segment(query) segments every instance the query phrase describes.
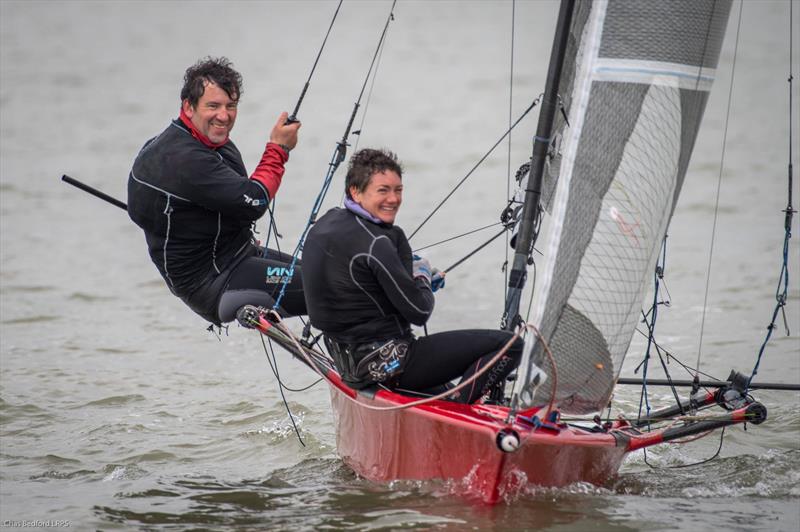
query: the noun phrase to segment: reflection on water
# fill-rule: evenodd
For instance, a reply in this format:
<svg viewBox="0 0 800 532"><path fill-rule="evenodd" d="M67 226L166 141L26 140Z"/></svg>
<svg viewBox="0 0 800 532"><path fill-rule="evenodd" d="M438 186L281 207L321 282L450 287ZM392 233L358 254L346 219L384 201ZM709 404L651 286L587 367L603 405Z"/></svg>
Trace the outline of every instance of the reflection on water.
<svg viewBox="0 0 800 532"><path fill-rule="evenodd" d="M492 508L464 502L461 482L396 482L380 486L356 477L336 456L334 426L325 384L286 397L306 447L298 442L257 336L234 325L217 339L167 291L148 258L142 236L121 211L59 182L64 172L123 200L129 164L142 144L176 115L182 70L203 54L228 55L245 76L245 89L234 137L249 167L257 162L275 115L294 105L336 3L310 0L305 2L0 2L0 258L0 520L68 519L78 528L179 528L418 530L663 530L667 529L798 530L800 398L796 393L756 392L770 412L766 424L727 430L720 458L703 466L667 469L704 460L716 453L719 435L647 452L630 455L618 476L603 487L580 484L561 489L524 488L509 494L505 503ZM555 13L554 2L516 2L514 94L509 114L510 2L405 2L399 2L362 127L361 146L388 146L405 162L405 202L397 222L410 232L470 168L543 87ZM786 167L785 2L746 3L738 58L701 361L703 370L723 378L732 367L749 374L773 307L783 231ZM390 3L345 2L303 105L300 145L292 154L276 206L283 249L293 249L358 92ZM704 124L671 229L666 279L672 305L660 311L658 339L689 365L696 362L733 46L729 33ZM415 247L494 222L505 204L507 173L528 158L536 117L530 116L513 132L509 162L506 147L491 156L412 242ZM461 327L496 327L502 308L504 246L499 239L453 273L438 300L430 331ZM800 382L800 287L792 281L787 309L791 337L776 329L758 376L765 381ZM490 236L481 233L425 251L434 264L452 264ZM287 386L301 390L315 381L302 366L278 354L281 376ZM639 390L621 387L615 397L614 412L636 413ZM625 371L630 375L642 357L643 341L635 338ZM342 175L338 175L325 206L340 200ZM653 404L672 401L668 390L651 390ZM245 23L265 31L230 32ZM688 378L673 361L674 377ZM796 237L789 254L798 257Z"/></svg>

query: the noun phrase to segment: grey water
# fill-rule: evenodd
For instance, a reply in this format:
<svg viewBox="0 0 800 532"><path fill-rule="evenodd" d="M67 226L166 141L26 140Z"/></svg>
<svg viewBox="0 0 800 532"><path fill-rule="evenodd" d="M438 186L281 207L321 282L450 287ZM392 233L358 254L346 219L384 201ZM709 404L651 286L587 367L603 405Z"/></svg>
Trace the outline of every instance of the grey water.
<svg viewBox="0 0 800 532"><path fill-rule="evenodd" d="M201 56L226 55L244 75L246 84L233 137L252 169L280 111L293 109L335 9L336 2L216 1L0 1L0 525L86 529L459 530L797 530L800 526L800 396L795 392L755 392L770 414L762 426L735 427L697 441L631 454L618 475L603 486L575 485L560 489L532 488L490 508L461 500L457 482L397 482L379 485L357 477L336 457L334 425L325 383L285 395L305 445L296 437L258 335L233 325L218 337L169 293L148 258L142 236L123 211L58 181L66 173L124 201L128 168L141 145L177 115L183 70ZM789 156L789 1L744 2L737 54L733 55L740 3L734 4L715 85L670 232L665 281L671 306L660 308L657 339L681 361L722 379L733 368L750 375L773 312L781 258ZM352 145L390 147L405 162L405 202L397 222L410 233L543 89L557 7L553 2L516 1L512 74L512 2L400 2L373 83L368 84ZM390 7L387 1L344 2L299 114L303 123L299 147L293 151L275 209L282 250L293 250L355 102ZM536 117L532 112L411 242L415 248L497 221L505 202L508 178L529 155ZM497 327L502 309L504 242L496 242L451 273L428 331L464 327ZM800 231L795 217L789 256L789 300L762 358L756 381L800 383ZM451 265L490 235L484 232L424 251L435 265ZM288 388L302 389L315 378L284 352L275 352L280 374ZM640 390L621 386L615 396L614 413L636 414ZM622 374L632 376L644 353L644 341L636 335ZM324 208L340 202L343 172L340 168ZM794 73L798 74L799 8L795 4ZM671 402L669 390L649 388L654 405ZM722 442L719 458L700 466L674 469L712 457ZM794 163L797 168L798 115L794 112ZM673 361L671 375L683 379L689 376ZM649 376L664 377L654 361ZM800 203L796 175L793 205Z"/></svg>

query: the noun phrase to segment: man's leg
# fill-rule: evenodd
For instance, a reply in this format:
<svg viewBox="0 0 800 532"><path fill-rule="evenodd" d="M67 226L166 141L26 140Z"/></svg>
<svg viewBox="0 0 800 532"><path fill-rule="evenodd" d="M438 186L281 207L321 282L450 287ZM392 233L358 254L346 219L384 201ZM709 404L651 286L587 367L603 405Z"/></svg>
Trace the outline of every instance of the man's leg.
<svg viewBox="0 0 800 532"><path fill-rule="evenodd" d="M220 319L224 323L234 320L239 308L247 304L272 308L281 290L284 277L289 274L288 269L292 257L285 255L279 258L247 257L235 268L230 277L226 288L222 295L218 306ZM294 316L307 314L303 292L301 271L298 260L286 289L280 305L282 314ZM270 257L276 252L270 251Z"/></svg>

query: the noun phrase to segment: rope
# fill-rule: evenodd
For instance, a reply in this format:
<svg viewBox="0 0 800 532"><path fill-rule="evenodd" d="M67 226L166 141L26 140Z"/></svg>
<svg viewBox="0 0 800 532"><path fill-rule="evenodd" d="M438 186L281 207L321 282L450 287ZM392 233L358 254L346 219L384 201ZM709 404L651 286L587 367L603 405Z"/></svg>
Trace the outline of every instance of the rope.
<svg viewBox="0 0 800 532"><path fill-rule="evenodd" d="M789 243L791 236L792 217L795 211L792 206L793 173L792 158L792 112L793 108L792 95L793 72L792 67L792 51L793 41L792 37L793 1L789 0L789 75L788 79L789 87L789 143L788 184L788 197L787 206L785 210L784 231L784 241L782 253L782 264L775 295L776 302L771 321L767 328L767 334L761 346L753 369L745 388L746 393L757 373L766 347L776 326L775 322L780 311L783 315L784 324L788 337L790 333L785 312L789 280L788 261Z"/></svg>
<svg viewBox="0 0 800 532"><path fill-rule="evenodd" d="M305 83L295 107L288 119L288 123L296 122L297 120L296 116L310 84L313 75L325 46L339 11L342 4L342 0L340 0L332 19L316 58L314 62L310 73L306 82Z"/></svg>
<svg viewBox="0 0 800 532"><path fill-rule="evenodd" d="M675 399L676 403L681 409L683 411L681 402L675 385L667 367L667 362L666 362L659 346L653 340L653 344L659 357L659 360L672 392Z"/></svg>
<svg viewBox="0 0 800 532"><path fill-rule="evenodd" d="M339 166L346 156L347 142L355 117L378 55L384 43L389 24L394 18L393 11L397 0L394 0L388 16L362 87L344 132L342 139L338 142L330 161L329 166L320 191L315 201L303 232L293 253L289 269L290 275L284 276L279 294L272 309L278 309L281 301L285 294L286 287L289 283L289 278L293 276L296 263L302 249L309 230L315 221L331 183L334 175Z"/></svg>
<svg viewBox="0 0 800 532"><path fill-rule="evenodd" d="M541 343L551 365L553 382L551 388L551 394L547 410L545 415L554 411L554 406L558 383L558 378L557 365L555 361L555 358L547 342L537 327L531 324L526 324L526 328L534 331L538 339Z"/></svg>
<svg viewBox="0 0 800 532"><path fill-rule="evenodd" d="M357 136L353 151L357 151L360 138L360 134L363 129L367 114L367 110L369 106L375 83L382 58L382 56L385 46L381 46L378 56L375 68L375 73L373 74L367 98L359 125L358 129L352 133Z"/></svg>
<svg viewBox="0 0 800 532"><path fill-rule="evenodd" d="M519 330L512 335L512 337L485 366L470 377L455 387L444 392L436 395L401 405L381 407L367 404L347 394L342 394L350 401L358 404L364 408L375 411L395 411L402 410L426 404L436 400L441 400L465 388L476 380L495 365L503 356L520 335ZM275 326L287 336L296 349L302 353L308 360L306 350L299 342L294 334L284 325L279 315L273 311L272 315L275 320ZM316 366L312 366L318 374L327 380L329 384L336 387L328 376L321 373Z"/></svg>
<svg viewBox="0 0 800 532"><path fill-rule="evenodd" d="M483 249L503 234L507 234L509 227L504 227L502 230L477 247L471 251L465 256L460 259L448 267L441 271L442 276L451 271Z"/></svg>
<svg viewBox="0 0 800 532"><path fill-rule="evenodd" d="M279 386L279 390L283 403L298 439L301 445L304 447L306 446L301 436L293 415L287 401L281 384ZM264 345L265 352L271 368L277 379L280 384L281 382L277 367L277 359L274 360L274 366L267 350L266 345ZM264 344L264 339L262 335L261 342ZM271 357L275 358L274 350Z"/></svg>
<svg viewBox="0 0 800 532"><path fill-rule="evenodd" d="M651 317L650 321L647 320L647 315L644 315L644 323L648 326L647 344L644 357L642 363L635 369L634 374L638 372L639 367L643 367L642 380L642 387L640 395L639 408L637 416L637 422L641 419L642 407L644 402L646 415L649 419L651 411L651 407L647 391L647 374L651 350L654 343L654 332L657 320L659 303L659 290L660 280L664 271L666 259L666 244L667 236L665 235L662 242L661 253L654 272L654 289L652 305L648 313Z"/></svg>
<svg viewBox="0 0 800 532"><path fill-rule="evenodd" d="M720 435L718 448L712 456L706 459L696 462L671 466L656 466L650 463L647 458L647 448L644 449L644 462L652 469L658 470L687 468L707 463L717 458L721 451L726 427L722 427ZM708 431L688 440L674 440L667 443L675 444L683 444L698 440L711 434L714 431Z"/></svg>
<svg viewBox="0 0 800 532"><path fill-rule="evenodd" d="M720 380L715 377L707 373L701 371L697 368L694 368L684 363L669 351L654 340L654 344L660 353L662 351L666 354L668 362L671 359L677 363L685 369L689 375L693 375L696 373L711 380ZM637 328L635 331L647 339L648 334Z"/></svg>
<svg viewBox="0 0 800 532"><path fill-rule="evenodd" d="M423 405L434 401L443 399L467 387L495 365L520 336L520 330L517 330L508 341L483 368L455 387L444 392L436 395L401 405L382 407L367 404L347 394L342 394L350 401L370 410L377 411L397 411ZM295 349L306 361L309 366L332 386L337 387L326 374L322 373L316 363L309 356L309 352L319 357L325 357L321 353L303 346L292 332L284 323L279 314L273 310L268 313L274 323L274 327L280 331L280 341L293 345ZM549 404L546 413L553 411L557 382L557 370L554 358L545 341L536 327L530 324L524 324L525 331L533 330L543 343L553 369L553 388ZM268 334L275 334L271 327Z"/></svg>
<svg viewBox="0 0 800 532"><path fill-rule="evenodd" d="M524 326L526 334L531 331L536 335L537 339L541 344L551 366L553 383L547 409L542 416L543 418L554 411L554 407L558 384L558 373L555 358L546 340L537 327L530 323L520 321L520 326ZM511 404L506 421L510 423L518 413L519 399L518 395L512 396Z"/></svg>
<svg viewBox="0 0 800 532"><path fill-rule="evenodd" d="M705 320L706 316L711 272L713 253L718 215L721 185L724 167L726 143L729 123L736 64L738 53L739 38L741 25L743 0L740 5L732 66L730 85L728 97L725 124L722 145L721 156L717 186L711 240L708 259L704 298L699 341L696 366L699 370L700 366Z"/></svg>
<svg viewBox="0 0 800 532"><path fill-rule="evenodd" d="M421 247L413 250L413 254L414 253L440 245L463 237L488 229L494 227L503 223L502 220L501 222L497 222L484 226L478 228L455 236L447 238L443 240L430 244Z"/></svg>
<svg viewBox="0 0 800 532"><path fill-rule="evenodd" d="M379 41L378 45L374 54L366 77L363 84L356 103L356 108L359 106L374 66L381 52L387 34L389 23L394 20L394 16L393 11L395 7L397 0L394 0L393 2ZM353 118L355 115L355 111L354 109ZM352 123L352 117L351 119L351 125Z"/></svg>
<svg viewBox="0 0 800 532"><path fill-rule="evenodd" d="M294 109L287 119L287 123L293 123L298 121L297 117L300 107L308 89L312 78L340 9L343 0L340 0L338 4L327 31L311 69L310 73L304 85ZM281 251L277 240L282 237L277 231L277 227L274 221L274 210L275 200L272 198L268 204L268 208L270 215L270 221L267 230L267 235L262 256L266 259L268 252L268 247L271 231L274 231L276 238L276 245L279 252Z"/></svg>
<svg viewBox="0 0 800 532"><path fill-rule="evenodd" d="M305 391L313 387L317 384L322 381L322 379L318 379L312 383L302 388L295 389L285 385L279 375L277 367L277 360L275 356L271 341L270 339L269 344L269 352L271 355L271 359L269 355L267 357L268 362L273 373L277 379L281 388L288 391L297 393ZM262 334L261 337L262 345L266 354L267 350L267 345L264 341L264 337Z"/></svg>
<svg viewBox="0 0 800 532"><path fill-rule="evenodd" d="M281 252L279 239L283 236L278 232L274 212L276 200L275 198L267 204L270 217L269 223L267 229L266 239L263 247L262 256L263 258L267 258L270 239L273 233L275 236L275 241L276 249L279 253Z"/></svg>
<svg viewBox="0 0 800 532"><path fill-rule="evenodd" d="M515 14L516 0L512 0L511 21L510 56L509 93L509 104L508 123L510 128L512 122L513 98L514 64L515 25ZM508 140L507 169L506 197L507 203L511 203L511 153L512 149L511 136L509 133ZM510 239L510 235L506 232L505 245L505 263L507 264L509 260ZM508 283L508 269L504 268L504 288ZM508 298L503 288L504 298Z"/></svg>
<svg viewBox="0 0 800 532"><path fill-rule="evenodd" d="M357 136L353 148L353 152L357 152L359 143L361 138L361 132L363 129L367 113L374 87L375 82L377 78L377 73L381 62L383 51L386 48L381 46L377 61L374 75L373 75L366 101L360 122L357 130L353 131L352 134ZM346 195L346 191L343 189L339 202L340 206L344 202Z"/></svg>
<svg viewBox="0 0 800 532"><path fill-rule="evenodd" d="M653 303L648 313L642 312L644 324L648 327L646 352L642 363L635 369L634 373L638 372L639 368L644 366L642 386L637 422L640 418L642 409L642 397L645 398L647 410L646 411L648 419L650 418L650 407L647 389L647 372L651 349L655 349L677 405L683 411L681 401L663 356L661 348L655 339L655 329L659 305L670 306L669 293L666 287L666 283L663 284L664 290L667 294L667 299L659 301L659 296L664 279L668 235L665 234L659 259L654 272L654 296ZM648 322L648 315L652 316Z"/></svg>
<svg viewBox="0 0 800 532"><path fill-rule="evenodd" d="M494 150L511 132L520 122L538 103L540 98L537 98L507 130L503 134L497 141L480 159L472 168L455 186L445 197L419 225L411 234L408 238L410 240L432 217L456 191L474 172Z"/></svg>

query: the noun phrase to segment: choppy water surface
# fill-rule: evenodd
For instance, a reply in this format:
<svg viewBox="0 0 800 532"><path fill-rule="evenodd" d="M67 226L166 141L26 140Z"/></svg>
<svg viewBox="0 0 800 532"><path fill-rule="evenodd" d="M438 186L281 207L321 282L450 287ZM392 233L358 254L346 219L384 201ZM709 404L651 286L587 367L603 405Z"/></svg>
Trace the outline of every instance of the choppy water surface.
<svg viewBox="0 0 800 532"><path fill-rule="evenodd" d="M306 447L298 444L258 337L235 326L220 341L167 291L148 258L142 238L123 212L57 181L65 172L124 200L127 171L140 145L176 115L183 69L204 54L228 55L245 76L245 91L234 136L249 166L255 164L278 112L292 109L335 8L334 2L5 2L0 2L0 150L0 250L2 257L0 300L0 522L67 521L78 529L202 528L287 529L690 530L715 527L731 530L797 530L800 525L800 398L796 393L758 392L770 415L767 424L726 430L719 459L699 467L669 469L712 457L719 445L719 433L686 446L670 446L647 453L634 453L606 486L575 485L564 489L530 489L493 508L463 503L458 482L373 484L357 477L335 457L335 433L325 384L286 395ZM391 146L406 163L406 200L399 221L409 232L497 139L509 121L510 2L400 2L370 99L360 145ZM745 3L734 85L701 358L703 370L724 378L732 367L749 374L772 311L779 266L788 155L788 2ZM292 249L360 88L390 4L386 2L345 2L300 114L304 124L276 206L283 248ZM738 9L734 7L715 87L671 232L666 281L672 306L661 310L658 339L687 364L696 363ZM501 311L504 251L498 243L449 276L429 330L496 325ZM506 198L507 146L491 157L412 243L420 246L496 220ZM554 3L517 2L512 115L517 116L542 89L555 17ZM791 285L787 316L791 337L781 323L767 349L758 377L764 381L800 382L800 265L796 235L790 251ZM511 167L525 161L536 117L530 116L512 134ZM291 388L302 388L315 380L298 364L278 352L281 375ZM486 236L429 250L434 264L451 264ZM636 413L638 390L620 389L615 410ZM642 355L642 341L634 341L625 374L631 374ZM671 401L667 390L651 390L654 405ZM327 204L339 201L339 180Z"/></svg>

